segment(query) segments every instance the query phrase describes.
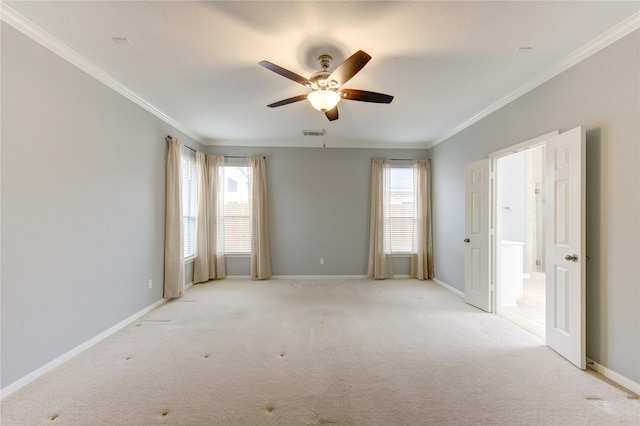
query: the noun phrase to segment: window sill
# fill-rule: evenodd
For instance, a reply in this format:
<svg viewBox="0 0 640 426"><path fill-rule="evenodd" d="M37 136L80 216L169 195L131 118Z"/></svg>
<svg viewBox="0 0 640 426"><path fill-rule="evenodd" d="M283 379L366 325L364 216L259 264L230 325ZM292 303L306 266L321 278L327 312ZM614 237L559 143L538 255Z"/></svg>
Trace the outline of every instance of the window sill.
<svg viewBox="0 0 640 426"><path fill-rule="evenodd" d="M252 255L249 253L225 253L224 256L226 258L244 258L249 257ZM183 259L183 263L186 264L193 263L195 260L196 256L195 255Z"/></svg>
<svg viewBox="0 0 640 426"><path fill-rule="evenodd" d="M229 257L230 258L238 258L249 257L252 255L249 253L225 253L224 256L225 258Z"/></svg>

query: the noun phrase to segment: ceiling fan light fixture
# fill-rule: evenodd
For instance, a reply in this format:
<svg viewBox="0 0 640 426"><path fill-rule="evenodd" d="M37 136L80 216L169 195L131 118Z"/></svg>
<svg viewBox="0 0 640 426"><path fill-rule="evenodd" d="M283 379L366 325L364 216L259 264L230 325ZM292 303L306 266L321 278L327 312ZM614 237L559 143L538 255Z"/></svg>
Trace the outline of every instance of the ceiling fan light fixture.
<svg viewBox="0 0 640 426"><path fill-rule="evenodd" d="M341 98L340 94L335 91L329 90L317 90L310 93L307 97L308 101L311 103L313 107L319 111L324 112L332 110L337 105Z"/></svg>

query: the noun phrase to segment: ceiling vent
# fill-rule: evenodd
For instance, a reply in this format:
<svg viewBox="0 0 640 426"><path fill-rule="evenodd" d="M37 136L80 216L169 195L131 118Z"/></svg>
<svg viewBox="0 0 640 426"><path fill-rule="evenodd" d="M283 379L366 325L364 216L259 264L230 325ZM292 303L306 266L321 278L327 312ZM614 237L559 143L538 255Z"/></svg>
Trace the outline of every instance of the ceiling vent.
<svg viewBox="0 0 640 426"><path fill-rule="evenodd" d="M303 134L306 136L323 136L326 134L326 130L324 129L320 130L303 130Z"/></svg>
<svg viewBox="0 0 640 426"><path fill-rule="evenodd" d="M127 38L123 37L112 37L112 41L116 44L125 45L132 45L131 41Z"/></svg>

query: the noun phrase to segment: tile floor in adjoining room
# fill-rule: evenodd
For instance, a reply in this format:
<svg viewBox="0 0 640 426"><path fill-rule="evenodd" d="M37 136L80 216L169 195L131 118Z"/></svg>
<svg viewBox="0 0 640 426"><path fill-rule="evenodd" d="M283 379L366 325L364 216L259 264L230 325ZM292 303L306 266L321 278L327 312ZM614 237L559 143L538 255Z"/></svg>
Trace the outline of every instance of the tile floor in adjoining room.
<svg viewBox="0 0 640 426"><path fill-rule="evenodd" d="M523 279L523 297L516 300L517 306L505 306L500 313L505 318L545 340L545 273L532 273L530 278Z"/></svg>

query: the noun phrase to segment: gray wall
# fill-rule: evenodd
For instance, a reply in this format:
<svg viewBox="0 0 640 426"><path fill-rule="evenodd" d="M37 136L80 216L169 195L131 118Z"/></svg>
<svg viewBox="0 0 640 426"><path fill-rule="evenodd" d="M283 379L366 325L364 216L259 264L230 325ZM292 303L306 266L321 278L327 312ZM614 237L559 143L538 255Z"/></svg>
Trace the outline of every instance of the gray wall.
<svg viewBox="0 0 640 426"><path fill-rule="evenodd" d="M428 150L386 149L305 148L273 148L207 147L207 153L244 156L249 155L266 155L269 227L273 275L365 275L367 270L369 233L371 158L383 156L389 158L419 158L428 156ZM249 275L250 266L248 257L227 258L227 274L232 275ZM394 259L394 272L399 275L409 275L409 258L398 257ZM317 140L311 139L308 143L318 145ZM320 258L325 258L325 265L320 265ZM322 140L330 145L331 139Z"/></svg>
<svg viewBox="0 0 640 426"><path fill-rule="evenodd" d="M1 387L5 387L162 298L163 268L165 164L167 148L164 136L171 134L197 148L197 143L2 22L1 33L2 62L1 89L2 117L1 142L1 230ZM153 289L148 289L148 279L153 279Z"/></svg>
<svg viewBox="0 0 640 426"><path fill-rule="evenodd" d="M640 175L638 170L640 161L640 32L636 31L435 147L431 150L433 186L435 277L460 290L464 289L463 263L464 213L464 164L487 157L489 153L555 130L565 131L580 125L587 128L587 250L590 260L587 265L587 356L608 368L636 382L640 382L640 269Z"/></svg>

